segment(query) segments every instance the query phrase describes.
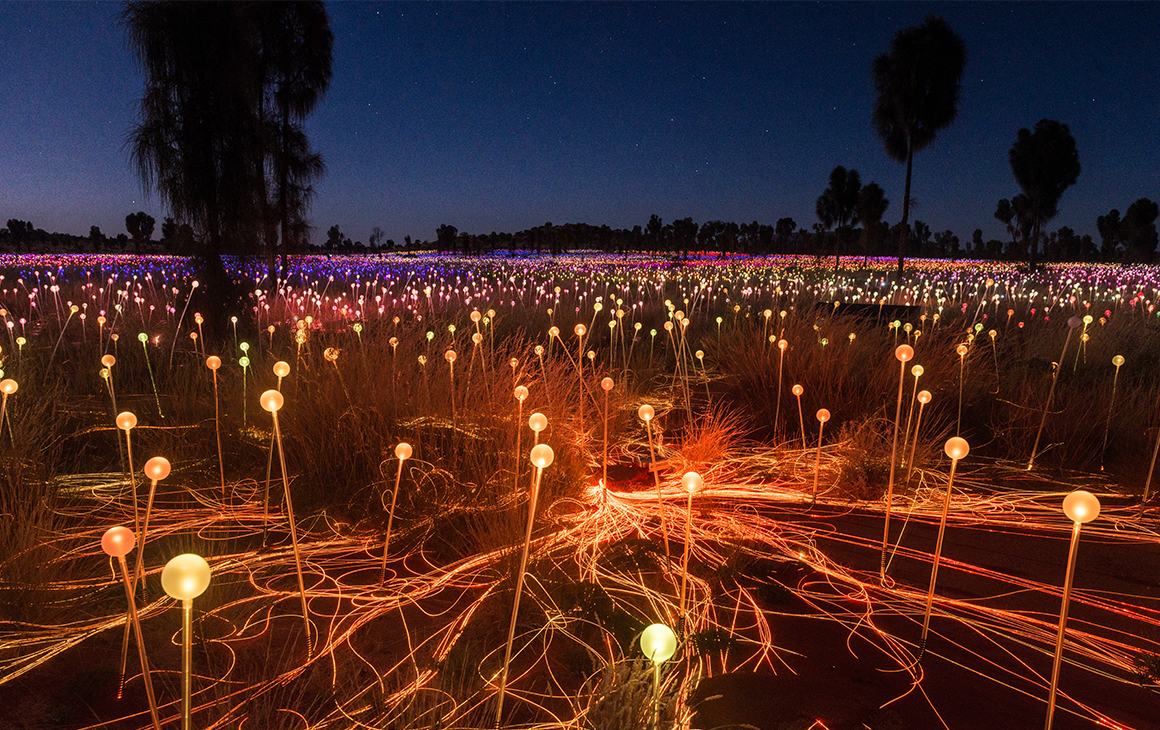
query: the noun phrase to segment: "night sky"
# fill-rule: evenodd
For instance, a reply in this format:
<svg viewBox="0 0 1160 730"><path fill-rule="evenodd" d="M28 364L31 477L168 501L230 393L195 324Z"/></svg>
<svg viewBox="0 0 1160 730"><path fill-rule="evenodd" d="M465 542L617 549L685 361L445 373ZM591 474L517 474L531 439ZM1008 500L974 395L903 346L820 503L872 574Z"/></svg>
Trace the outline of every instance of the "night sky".
<svg viewBox="0 0 1160 730"><path fill-rule="evenodd" d="M898 30L937 12L962 36L968 51L958 120L915 158L913 218L968 240L976 227L990 237L1007 238L992 216L997 199L1019 193L1006 158L1018 130L1048 116L1070 126L1083 168L1077 184L1065 193L1051 230L1065 224L1096 238L1095 217L1143 197L1160 198L1160 3L903 3L648 3L388 3L329 3L335 39L333 85L307 126L330 171L319 185L311 215L317 243L334 222L352 239L366 241L374 225L393 238L433 239L441 222L472 233L518 230L552 221L631 227L650 217L773 222L787 215L807 229L815 222L814 204L835 164L854 168L886 190L890 223L900 219L904 166L888 159L869 122L874 96L869 67ZM110 236L124 231L124 215L142 208L160 221L165 212L157 196L147 197L134 176L124 144L143 84L117 25L117 3L0 3L0 224L15 216L46 230L85 234L94 223Z"/></svg>

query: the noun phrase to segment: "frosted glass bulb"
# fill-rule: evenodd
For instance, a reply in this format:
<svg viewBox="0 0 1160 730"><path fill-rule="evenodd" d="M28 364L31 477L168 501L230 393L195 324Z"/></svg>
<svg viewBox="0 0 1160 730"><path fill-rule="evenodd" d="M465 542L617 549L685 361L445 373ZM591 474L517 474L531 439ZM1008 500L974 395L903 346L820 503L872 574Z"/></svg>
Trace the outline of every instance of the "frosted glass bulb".
<svg viewBox="0 0 1160 730"><path fill-rule="evenodd" d="M400 442L395 449L395 455L400 461L404 461L412 456L413 451L411 445L405 442Z"/></svg>
<svg viewBox="0 0 1160 730"><path fill-rule="evenodd" d="M816 416L818 420L822 423L826 422L830 419L831 415L828 410L823 408L818 410Z"/></svg>
<svg viewBox="0 0 1160 730"><path fill-rule="evenodd" d="M547 417L543 414L538 412L531 415L529 418L528 424L530 429L538 433L546 429L548 422Z"/></svg>
<svg viewBox="0 0 1160 730"><path fill-rule="evenodd" d="M898 346L895 350L895 358L902 362L906 362L912 359L914 355L914 351L911 346L903 344Z"/></svg>
<svg viewBox="0 0 1160 730"><path fill-rule="evenodd" d="M283 378L289 375L290 371L290 365L284 361L277 361L273 367L273 371L276 377Z"/></svg>
<svg viewBox="0 0 1160 730"><path fill-rule="evenodd" d="M655 410L651 405L645 404L638 409L638 418L647 422L651 421L655 416Z"/></svg>
<svg viewBox="0 0 1160 730"><path fill-rule="evenodd" d="M945 444L944 451L949 458L956 461L965 458L969 452L969 445L967 441L960 437L951 437Z"/></svg>
<svg viewBox="0 0 1160 730"><path fill-rule="evenodd" d="M206 365L209 369L214 370L218 370L221 366L221 359L217 356L209 356L206 360Z"/></svg>
<svg viewBox="0 0 1160 730"><path fill-rule="evenodd" d="M122 526L115 526L107 530L101 538L101 547L106 554L112 557L121 557L128 554L135 547L135 534L127 528Z"/></svg>
<svg viewBox="0 0 1160 730"><path fill-rule="evenodd" d="M162 572L161 579L163 588L170 597L179 600L190 600L202 594L208 587L210 580L210 569L208 564L202 557L187 553L175 557L166 564Z"/></svg>
<svg viewBox="0 0 1160 730"><path fill-rule="evenodd" d="M282 408L284 404L284 397L278 390L266 390L260 397L260 403L263 409L272 413L276 412Z"/></svg>
<svg viewBox="0 0 1160 730"><path fill-rule="evenodd" d="M687 492L694 493L701 490L703 487L703 478L696 472L691 471L684 474L682 478L682 486Z"/></svg>
<svg viewBox="0 0 1160 730"><path fill-rule="evenodd" d="M171 466L168 460L163 457L158 456L152 458L147 461L144 467L144 472L152 481L158 481L167 477L171 471Z"/></svg>
<svg viewBox="0 0 1160 730"><path fill-rule="evenodd" d="M1100 504L1097 498L1089 492L1082 490L1078 490L1071 493L1064 499L1063 510L1067 517L1074 522L1082 524L1093 521L1100 513Z"/></svg>
<svg viewBox="0 0 1160 730"><path fill-rule="evenodd" d="M651 625L645 629L641 636L640 642L641 648L647 658L656 663L661 663L668 660L675 654L677 643L675 634L667 625L657 623Z"/></svg>
<svg viewBox="0 0 1160 730"><path fill-rule="evenodd" d="M530 459L533 465L540 469L544 469L552 464L554 460L554 453L550 446L544 444L540 444L532 448L530 455Z"/></svg>
<svg viewBox="0 0 1160 730"><path fill-rule="evenodd" d="M119 414L116 419L116 426L122 430L129 431L137 425L137 417L131 412L126 411Z"/></svg>

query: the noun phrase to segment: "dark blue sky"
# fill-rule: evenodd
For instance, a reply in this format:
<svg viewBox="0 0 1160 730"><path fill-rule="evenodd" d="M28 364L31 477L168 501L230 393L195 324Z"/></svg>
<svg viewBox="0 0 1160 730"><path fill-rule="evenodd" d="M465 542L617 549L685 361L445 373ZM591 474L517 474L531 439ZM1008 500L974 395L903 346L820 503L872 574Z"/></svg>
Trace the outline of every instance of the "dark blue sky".
<svg viewBox="0 0 1160 730"><path fill-rule="evenodd" d="M444 221L469 232L514 231L549 221L642 226L650 216L771 222L787 214L808 228L830 170L840 163L881 184L891 202L887 220L900 219L904 166L888 160L870 125L872 58L887 50L892 34L934 12L947 18L969 49L959 119L915 159L913 217L968 239L977 226L989 237L1006 237L992 216L997 199L1018 193L1006 156L1018 130L1046 117L1069 124L1084 168L1076 185L1065 193L1052 229L1064 224L1095 236L1095 216L1141 197L1160 198L1160 3L772 3L343 3L329 3L335 37L333 86L307 126L329 167L312 210L316 241L336 222L350 238L365 241L376 224L392 238L430 239ZM133 175L123 145L143 83L116 24L119 3L0 3L0 220L29 219L39 228L83 234L95 223L108 235L124 231L124 215L142 208L160 220L164 211L157 197L147 198Z"/></svg>

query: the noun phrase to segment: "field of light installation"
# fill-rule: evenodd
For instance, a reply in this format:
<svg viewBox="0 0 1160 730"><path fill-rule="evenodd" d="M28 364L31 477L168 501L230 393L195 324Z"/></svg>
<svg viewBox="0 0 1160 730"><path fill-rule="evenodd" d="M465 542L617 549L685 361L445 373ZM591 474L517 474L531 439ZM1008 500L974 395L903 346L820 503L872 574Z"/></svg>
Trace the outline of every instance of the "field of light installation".
<svg viewBox="0 0 1160 730"><path fill-rule="evenodd" d="M199 315L214 303L183 258L0 257L3 377L0 392L0 725L12 728L594 728L918 728L1039 727L1053 711L1055 727L1155 728L1160 717L1160 556L1154 466L1160 393L1160 271L1151 267L1055 266L1032 276L1007 265L919 260L900 285L888 277L889 261L834 270L804 258L659 260L574 255L557 258L300 258L286 282L270 286L255 265L232 264L246 299L214 337Z"/></svg>

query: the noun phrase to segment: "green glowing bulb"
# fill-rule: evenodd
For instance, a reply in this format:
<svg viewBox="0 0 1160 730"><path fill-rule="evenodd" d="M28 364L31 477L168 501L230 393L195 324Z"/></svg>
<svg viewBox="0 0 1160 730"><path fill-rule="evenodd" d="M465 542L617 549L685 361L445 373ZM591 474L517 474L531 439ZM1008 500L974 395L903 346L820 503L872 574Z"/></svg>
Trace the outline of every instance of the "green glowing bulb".
<svg viewBox="0 0 1160 730"><path fill-rule="evenodd" d="M250 363L249 357L243 356L238 361L240 366L244 369L248 367Z"/></svg>
<svg viewBox="0 0 1160 730"><path fill-rule="evenodd" d="M239 347L244 353L248 353L248 351L250 347L249 343L245 342L240 342Z"/></svg>
<svg viewBox="0 0 1160 730"><path fill-rule="evenodd" d="M137 337L140 342L145 343L147 342L148 338L147 334L145 333L139 333L138 337Z"/></svg>
<svg viewBox="0 0 1160 730"><path fill-rule="evenodd" d="M426 336L427 340L429 341L433 340L434 336L435 336L433 331L427 331Z"/></svg>

